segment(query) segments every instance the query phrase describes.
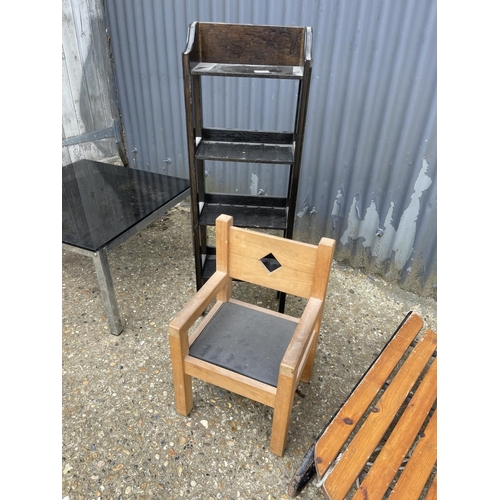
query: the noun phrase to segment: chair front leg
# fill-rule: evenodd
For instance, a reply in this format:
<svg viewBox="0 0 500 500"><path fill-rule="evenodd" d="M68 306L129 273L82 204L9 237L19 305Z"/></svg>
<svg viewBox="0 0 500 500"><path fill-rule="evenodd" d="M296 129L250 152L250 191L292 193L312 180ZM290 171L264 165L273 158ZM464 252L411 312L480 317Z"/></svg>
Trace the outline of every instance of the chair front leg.
<svg viewBox="0 0 500 500"><path fill-rule="evenodd" d="M192 382L192 377L186 374L184 370L184 358L188 353L188 345L187 334L183 335L177 330L170 328L170 336L169 334L173 380L176 408L177 412L185 416L189 414L193 407Z"/></svg>
<svg viewBox="0 0 500 500"><path fill-rule="evenodd" d="M294 379L292 375L280 373L278 381L275 406L272 424L270 451L276 455L281 457L283 455L287 439L290 420L294 397L295 389Z"/></svg>

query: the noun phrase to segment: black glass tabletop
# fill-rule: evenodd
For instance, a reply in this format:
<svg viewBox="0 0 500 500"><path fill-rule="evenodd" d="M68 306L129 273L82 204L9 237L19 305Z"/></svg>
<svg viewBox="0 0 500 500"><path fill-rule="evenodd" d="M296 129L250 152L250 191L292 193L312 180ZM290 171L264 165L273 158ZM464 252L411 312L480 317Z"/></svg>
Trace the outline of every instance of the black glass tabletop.
<svg viewBox="0 0 500 500"><path fill-rule="evenodd" d="M189 189L189 180L171 176L87 160L81 160L62 168L62 242L71 245L95 252L138 224L159 209Z"/></svg>

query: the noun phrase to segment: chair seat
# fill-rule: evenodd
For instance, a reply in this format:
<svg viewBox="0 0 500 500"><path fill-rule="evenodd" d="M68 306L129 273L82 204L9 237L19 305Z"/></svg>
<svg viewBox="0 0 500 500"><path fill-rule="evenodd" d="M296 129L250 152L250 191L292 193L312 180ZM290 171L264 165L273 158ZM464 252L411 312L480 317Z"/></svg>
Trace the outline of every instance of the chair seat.
<svg viewBox="0 0 500 500"><path fill-rule="evenodd" d="M226 302L219 309L190 347L189 354L194 357L235 372L272 386L277 387L280 364L294 332L297 326L297 322L231 302Z"/></svg>

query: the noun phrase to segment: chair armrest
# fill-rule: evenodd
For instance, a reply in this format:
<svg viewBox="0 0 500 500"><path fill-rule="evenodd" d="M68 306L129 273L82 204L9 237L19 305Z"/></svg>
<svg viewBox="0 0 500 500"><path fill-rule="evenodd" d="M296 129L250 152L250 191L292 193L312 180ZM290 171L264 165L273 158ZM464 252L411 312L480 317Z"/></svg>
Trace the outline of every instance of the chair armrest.
<svg viewBox="0 0 500 500"><path fill-rule="evenodd" d="M229 278L228 274L221 271L216 271L200 289L185 305L182 310L178 313L170 323L168 328L170 333L176 336L180 336L190 328L201 315L218 293L226 284Z"/></svg>
<svg viewBox="0 0 500 500"><path fill-rule="evenodd" d="M311 334L317 321L321 317L324 301L320 299L312 297L309 300L305 308L280 365L280 373L290 376L294 376L297 369L306 352Z"/></svg>

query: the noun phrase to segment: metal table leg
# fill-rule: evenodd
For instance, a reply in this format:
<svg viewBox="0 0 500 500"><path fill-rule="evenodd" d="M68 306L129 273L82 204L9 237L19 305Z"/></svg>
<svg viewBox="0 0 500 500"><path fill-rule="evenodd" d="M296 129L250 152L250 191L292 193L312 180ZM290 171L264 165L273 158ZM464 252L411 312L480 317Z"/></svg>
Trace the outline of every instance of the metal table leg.
<svg viewBox="0 0 500 500"><path fill-rule="evenodd" d="M94 264L101 293L102 299L111 333L118 336L123 330L117 303L112 279L107 257L107 250L104 248L97 252L92 254Z"/></svg>
<svg viewBox="0 0 500 500"><path fill-rule="evenodd" d="M62 242L63 249L91 257L93 260L101 293L103 304L111 333L119 336L124 329L121 321L117 302L107 257L107 253L122 243L127 240L164 214L171 208L177 204L189 195L189 185L185 189L175 196L169 201L151 213L146 217L134 224L125 231L109 241L96 252L92 250L79 247L69 243Z"/></svg>

